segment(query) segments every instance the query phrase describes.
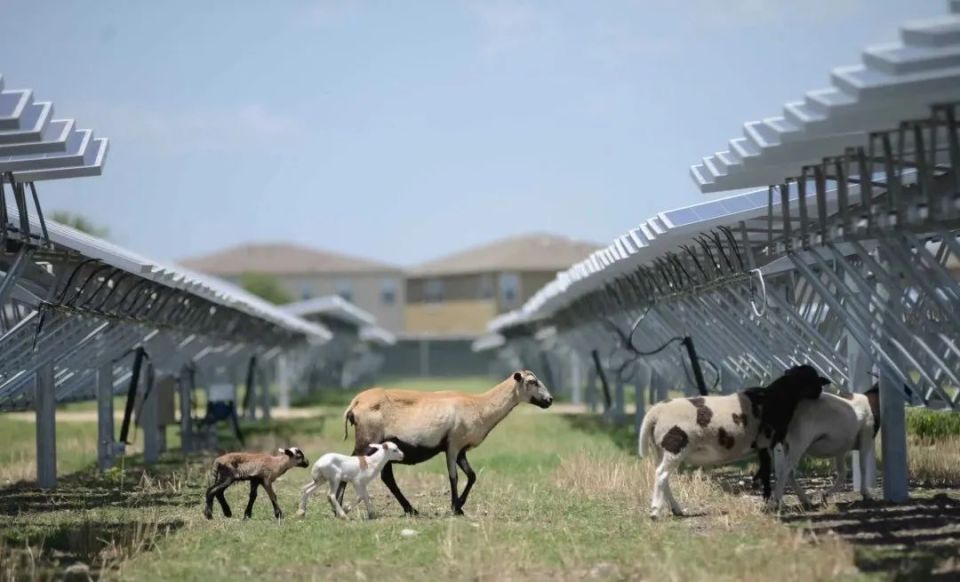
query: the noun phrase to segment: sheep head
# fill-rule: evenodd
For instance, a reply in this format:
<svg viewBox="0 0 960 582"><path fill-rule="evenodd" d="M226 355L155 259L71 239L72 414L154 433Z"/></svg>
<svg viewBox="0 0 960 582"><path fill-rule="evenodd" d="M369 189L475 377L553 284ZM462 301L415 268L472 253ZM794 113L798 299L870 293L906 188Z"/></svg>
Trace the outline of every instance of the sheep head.
<svg viewBox="0 0 960 582"><path fill-rule="evenodd" d="M546 386L538 379L534 373L528 370L517 371L513 375L513 381L516 383L515 388L521 399L544 409L548 408L552 404L553 398Z"/></svg>
<svg viewBox="0 0 960 582"><path fill-rule="evenodd" d="M309 463L304 454L299 448L295 447L289 448L280 448L278 453L286 455L291 466L295 466L304 468L308 467Z"/></svg>

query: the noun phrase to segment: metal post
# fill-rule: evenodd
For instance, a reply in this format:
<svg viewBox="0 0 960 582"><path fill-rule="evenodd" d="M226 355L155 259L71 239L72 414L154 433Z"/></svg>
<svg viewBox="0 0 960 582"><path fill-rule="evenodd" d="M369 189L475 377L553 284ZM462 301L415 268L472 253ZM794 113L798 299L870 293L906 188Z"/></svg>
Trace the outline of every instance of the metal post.
<svg viewBox="0 0 960 582"><path fill-rule="evenodd" d="M270 369L261 368L259 376L260 382L260 393L259 391L261 410L262 410L261 417L265 420L270 420L271 416L271 394L272 374L270 373Z"/></svg>
<svg viewBox="0 0 960 582"><path fill-rule="evenodd" d="M160 444L158 421L158 399L154 389L155 378L152 364L148 364L146 368L146 389L140 415L140 421L144 436L144 462L148 465L154 464L160 457Z"/></svg>
<svg viewBox="0 0 960 582"><path fill-rule="evenodd" d="M256 419L256 403L257 399L256 390L256 378L257 374L256 361L256 356L254 354L249 358L245 380L245 391L243 401L243 414L245 418L252 420Z"/></svg>
<svg viewBox="0 0 960 582"><path fill-rule="evenodd" d="M98 433L98 466L101 471L105 471L114 465L115 457L114 425L113 388L114 375L112 362L108 361L97 370Z"/></svg>
<svg viewBox="0 0 960 582"><path fill-rule="evenodd" d="M665 379L653 369L651 369L651 384L655 386L657 402L665 401L669 396L669 386Z"/></svg>
<svg viewBox="0 0 960 582"><path fill-rule="evenodd" d="M290 406L290 385L289 380L286 354L280 354L276 360L276 368L275 377L278 389L278 407L282 410L288 410Z"/></svg>
<svg viewBox="0 0 960 582"><path fill-rule="evenodd" d="M574 404L581 404L583 401L583 381L582 364L579 352L571 349L570 360L569 376L571 384L571 399Z"/></svg>
<svg viewBox="0 0 960 582"><path fill-rule="evenodd" d="M635 424L638 435L640 425L645 414L645 398L652 388L652 367L647 364L639 364L635 376L635 397L636 401L635 418Z"/></svg>
<svg viewBox="0 0 960 582"><path fill-rule="evenodd" d="M36 443L37 485L41 488L48 489L57 488L56 429L55 409L56 403L54 367L53 360L43 364L37 371L35 377L35 392L34 396L36 420Z"/></svg>
<svg viewBox="0 0 960 582"><path fill-rule="evenodd" d="M178 383L179 389L180 408L181 450L184 454L194 451L193 438L194 434L192 412L192 396L194 388L195 371L192 367L184 366L181 370Z"/></svg>
<svg viewBox="0 0 960 582"><path fill-rule="evenodd" d="M883 491L885 500L897 503L905 501L909 498L905 408L905 404L901 388L896 376L885 364L881 367L880 382L880 391L881 439L883 471Z"/></svg>
<svg viewBox="0 0 960 582"><path fill-rule="evenodd" d="M625 415L625 388L626 390L625 382L617 376L615 388L614 418L619 422Z"/></svg>
<svg viewBox="0 0 960 582"><path fill-rule="evenodd" d="M854 393L862 393L869 389L871 383L869 358L858 342L849 336L846 341L847 349L849 384L846 389ZM860 491L861 481L860 462L875 464L874 458L864 460L860 458L858 451L854 450L852 454L852 459L853 491ZM875 467L868 467L868 475L875 475ZM873 483L868 484L872 487Z"/></svg>
<svg viewBox="0 0 960 582"><path fill-rule="evenodd" d="M588 409L590 413L595 413L597 408L597 391L596 387L597 377L596 371L592 367L588 369L586 376L586 401Z"/></svg>

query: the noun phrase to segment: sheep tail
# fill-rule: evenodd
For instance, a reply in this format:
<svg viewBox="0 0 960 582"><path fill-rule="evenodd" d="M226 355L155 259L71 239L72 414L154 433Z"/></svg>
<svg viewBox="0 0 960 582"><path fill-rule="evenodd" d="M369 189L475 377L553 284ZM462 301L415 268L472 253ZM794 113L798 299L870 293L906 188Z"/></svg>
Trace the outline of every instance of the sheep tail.
<svg viewBox="0 0 960 582"><path fill-rule="evenodd" d="M356 422L355 417L352 410L356 402L356 399L354 399L349 406L345 411L343 416L344 418L344 440L347 440L348 436L348 423L352 425L356 426Z"/></svg>
<svg viewBox="0 0 960 582"><path fill-rule="evenodd" d="M656 423L656 413L655 409L651 409L644 417L639 433L638 440L638 454L640 458L644 458L656 448L653 441L653 435Z"/></svg>

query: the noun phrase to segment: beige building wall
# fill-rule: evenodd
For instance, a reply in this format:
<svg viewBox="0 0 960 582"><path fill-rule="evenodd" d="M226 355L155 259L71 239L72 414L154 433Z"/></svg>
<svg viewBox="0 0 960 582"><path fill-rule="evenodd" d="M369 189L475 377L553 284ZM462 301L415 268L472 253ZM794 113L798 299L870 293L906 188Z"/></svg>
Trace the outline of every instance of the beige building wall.
<svg viewBox="0 0 960 582"><path fill-rule="evenodd" d="M497 307L494 300L453 300L433 303L411 303L406 306L406 331L413 334L422 333L451 334L480 334L485 332L488 321L497 315Z"/></svg>
<svg viewBox="0 0 960 582"><path fill-rule="evenodd" d="M406 286L403 274L398 271L391 272L386 271L377 273L339 273L316 275L279 275L275 277L284 289L296 301L327 295L349 294L349 300L359 307L369 312L376 317L378 325L393 332L400 332L404 330L404 306L406 302ZM393 301L389 301L388 289L392 289ZM237 282L241 277L229 277L228 280Z"/></svg>

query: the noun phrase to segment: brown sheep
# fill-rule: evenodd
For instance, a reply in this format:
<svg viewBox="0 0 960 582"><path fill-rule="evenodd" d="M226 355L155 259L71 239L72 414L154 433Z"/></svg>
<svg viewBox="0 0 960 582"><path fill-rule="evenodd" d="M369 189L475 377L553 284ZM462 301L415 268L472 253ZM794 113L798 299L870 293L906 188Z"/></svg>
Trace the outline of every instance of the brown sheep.
<svg viewBox="0 0 960 582"><path fill-rule="evenodd" d="M485 393L477 395L450 391L432 392L375 388L360 393L352 401L344 414L346 435L348 421L355 426L355 442L354 455L362 454L370 444L391 441L399 446L404 456L402 464L417 464L445 452L451 490L451 506L454 514L459 515L477 478L466 457L467 451L480 445L493 428L521 402L529 402L541 408L548 408L554 400L548 390L530 370L518 371ZM396 484L391 462L382 469L381 478L408 515L417 514ZM458 465L469 479L461 495L457 493ZM342 484L337 495L340 501L346 484Z"/></svg>
<svg viewBox="0 0 960 582"><path fill-rule="evenodd" d="M214 497L219 501L225 517L232 517L232 513L223 492L236 481L250 481L251 485L249 498L243 519L251 518L252 509L257 496L257 490L260 485L266 490L274 509L274 514L277 519L282 518L282 511L279 507L272 483L292 467L307 467L309 463L300 449L293 447L286 449L278 449L278 454L238 452L224 454L216 459L213 464L214 483L206 490L206 505L203 513L207 519L212 519L212 505Z"/></svg>

